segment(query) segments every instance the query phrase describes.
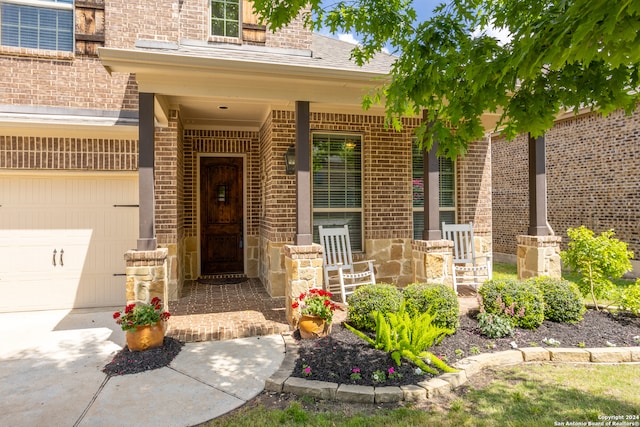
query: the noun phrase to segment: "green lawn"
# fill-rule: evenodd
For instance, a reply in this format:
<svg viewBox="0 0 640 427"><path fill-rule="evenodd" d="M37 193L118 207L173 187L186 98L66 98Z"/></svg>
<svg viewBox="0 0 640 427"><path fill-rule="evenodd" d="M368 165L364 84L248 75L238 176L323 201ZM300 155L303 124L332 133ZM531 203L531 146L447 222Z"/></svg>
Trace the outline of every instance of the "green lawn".
<svg viewBox="0 0 640 427"><path fill-rule="evenodd" d="M284 409L273 409L259 405L249 405L220 418L210 421L205 427L230 426L249 426L253 427L272 426L398 426L516 426L623 425L640 427L640 394L637 387L640 382L640 364L607 365L549 364L527 364L482 371L451 395L434 402L404 403L394 407L377 405L351 405L338 402L320 401L307 397L298 397ZM494 279L517 279L516 265L495 263L494 268ZM574 282L579 281L579 275L563 273L564 279ZM634 281L618 280L616 286L627 286Z"/></svg>
<svg viewBox="0 0 640 427"><path fill-rule="evenodd" d="M270 410L262 406L241 409L227 416L211 421L207 426L342 426L526 426L584 425L594 425L607 416L622 416L622 420L640 425L640 395L637 391L637 386L640 382L640 365L599 365L543 364L502 368L473 377L470 384L459 389L445 401L441 401L436 405L423 403L390 409L381 409L373 405L368 409L360 411L339 403L319 402L309 398L301 398L283 410Z"/></svg>

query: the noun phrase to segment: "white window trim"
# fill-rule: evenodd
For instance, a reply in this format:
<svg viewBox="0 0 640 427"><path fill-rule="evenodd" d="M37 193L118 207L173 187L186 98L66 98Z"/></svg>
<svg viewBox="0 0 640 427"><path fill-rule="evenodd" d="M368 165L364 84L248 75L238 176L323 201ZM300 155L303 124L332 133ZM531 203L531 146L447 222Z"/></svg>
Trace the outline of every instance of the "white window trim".
<svg viewBox="0 0 640 427"><path fill-rule="evenodd" d="M64 3L52 1L40 0L0 0L0 3L11 4L44 8L50 9L71 10L71 12L74 8L74 3Z"/></svg>
<svg viewBox="0 0 640 427"><path fill-rule="evenodd" d="M212 0L208 0L208 28L209 40L214 39L218 40L223 39L228 39L229 41L236 42L242 40L243 6L243 0L237 0L239 5L238 20L238 35L237 37L213 34L212 29Z"/></svg>
<svg viewBox="0 0 640 427"><path fill-rule="evenodd" d="M69 54L73 56L75 52L75 39L76 41L75 26L76 22L75 17L75 13L73 13L75 5L75 0L71 3L63 3L54 1L40 0L0 0L0 4L11 4L21 6L35 7L39 8L71 11L71 42L72 40L71 50L63 50L38 48L35 50L43 52L61 52L64 54ZM10 46L0 45L0 49L24 49L24 47Z"/></svg>

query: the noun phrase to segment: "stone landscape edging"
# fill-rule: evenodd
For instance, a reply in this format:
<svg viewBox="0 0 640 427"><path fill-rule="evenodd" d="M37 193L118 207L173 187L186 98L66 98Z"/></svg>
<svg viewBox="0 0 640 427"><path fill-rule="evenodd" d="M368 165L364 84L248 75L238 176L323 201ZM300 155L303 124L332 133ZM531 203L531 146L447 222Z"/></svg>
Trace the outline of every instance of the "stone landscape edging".
<svg viewBox="0 0 640 427"><path fill-rule="evenodd" d="M492 353L484 353L462 359L451 365L460 371L453 373L445 373L431 379L419 382L415 385L393 386L366 386L336 383L305 379L291 376L295 367L298 354L298 345L289 332L288 334L282 334L285 344L285 357L279 369L271 377L266 380L265 389L270 391L285 392L324 399L356 403L377 403L426 400L449 393L466 382L469 378L478 373L484 368L513 365L530 362L598 363L621 363L640 362L640 346L628 347L584 348L529 347Z"/></svg>

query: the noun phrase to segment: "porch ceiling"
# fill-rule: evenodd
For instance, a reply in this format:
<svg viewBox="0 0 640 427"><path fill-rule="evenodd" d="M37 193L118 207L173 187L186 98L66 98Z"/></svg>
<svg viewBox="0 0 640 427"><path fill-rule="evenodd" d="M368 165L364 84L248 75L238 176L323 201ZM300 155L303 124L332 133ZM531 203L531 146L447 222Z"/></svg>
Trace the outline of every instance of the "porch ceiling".
<svg viewBox="0 0 640 427"><path fill-rule="evenodd" d="M171 53L116 49L100 49L100 57L105 68L110 72L135 73L140 92L156 93L156 100L157 119L162 123L169 108L179 108L186 127L258 129L271 109L294 109L295 100L310 101L312 111L327 111L349 113L362 113L360 105L364 94L382 83L387 76L380 73L296 65L234 60Z"/></svg>

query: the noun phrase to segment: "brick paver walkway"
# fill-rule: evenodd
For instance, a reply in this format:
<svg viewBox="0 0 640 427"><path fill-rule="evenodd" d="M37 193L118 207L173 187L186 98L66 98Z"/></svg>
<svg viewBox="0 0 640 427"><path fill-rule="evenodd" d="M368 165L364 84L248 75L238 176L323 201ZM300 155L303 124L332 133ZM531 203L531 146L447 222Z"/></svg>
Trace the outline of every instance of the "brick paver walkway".
<svg viewBox="0 0 640 427"><path fill-rule="evenodd" d="M258 279L248 279L235 284L233 280L219 279L187 282L183 291L183 297L176 301L170 302L169 308L172 315L169 321L167 335L184 342L225 340L245 337L267 335L285 332L290 330L285 314L285 297L270 297Z"/></svg>

